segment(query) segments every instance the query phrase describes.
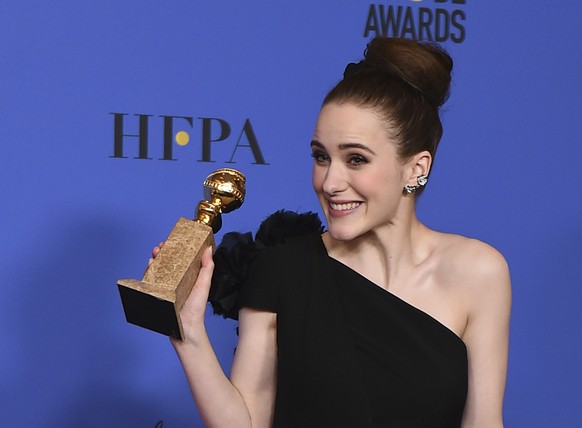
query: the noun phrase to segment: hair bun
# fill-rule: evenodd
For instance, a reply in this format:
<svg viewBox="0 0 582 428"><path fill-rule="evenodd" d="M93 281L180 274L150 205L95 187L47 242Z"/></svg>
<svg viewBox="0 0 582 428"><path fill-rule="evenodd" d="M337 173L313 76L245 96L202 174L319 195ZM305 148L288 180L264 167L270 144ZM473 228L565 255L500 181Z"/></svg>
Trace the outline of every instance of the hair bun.
<svg viewBox="0 0 582 428"><path fill-rule="evenodd" d="M432 105L437 108L444 104L449 95L453 60L444 49L435 44L407 39L376 37L369 43L365 52L365 59L360 63L354 65L359 69L372 69L394 75L406 82L410 86L421 92Z"/></svg>

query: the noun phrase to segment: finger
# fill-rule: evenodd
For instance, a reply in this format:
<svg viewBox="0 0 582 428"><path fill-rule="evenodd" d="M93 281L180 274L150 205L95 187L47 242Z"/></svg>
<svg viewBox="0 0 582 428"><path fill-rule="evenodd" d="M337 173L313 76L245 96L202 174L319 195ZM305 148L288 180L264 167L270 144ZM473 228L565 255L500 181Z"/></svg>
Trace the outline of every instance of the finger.
<svg viewBox="0 0 582 428"><path fill-rule="evenodd" d="M209 291L213 272L214 268L214 263L212 259L212 248L208 247L204 252L201 259L201 267L199 272L198 277L194 286L198 291L199 293L204 294L206 300Z"/></svg>
<svg viewBox="0 0 582 428"><path fill-rule="evenodd" d="M211 281L214 265L212 258L212 248L206 248L202 254L201 259L201 265L196 279L189 296L186 301L181 311L184 313L184 319L195 319L194 324L201 323L203 324L203 321L211 285Z"/></svg>
<svg viewBox="0 0 582 428"><path fill-rule="evenodd" d="M155 257L156 257L159 252L164 245L164 242L162 241L156 246L152 249L152 256Z"/></svg>
<svg viewBox="0 0 582 428"><path fill-rule="evenodd" d="M214 264L212 256L212 246L208 246L204 251L204 252L201 259L201 265L204 267L212 265L212 269L214 266Z"/></svg>

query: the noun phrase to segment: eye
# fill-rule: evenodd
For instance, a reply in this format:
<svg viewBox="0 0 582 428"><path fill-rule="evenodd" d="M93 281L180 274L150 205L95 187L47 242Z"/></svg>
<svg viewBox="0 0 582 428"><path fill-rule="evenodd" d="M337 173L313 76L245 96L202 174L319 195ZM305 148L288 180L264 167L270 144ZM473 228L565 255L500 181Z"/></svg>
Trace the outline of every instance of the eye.
<svg viewBox="0 0 582 428"><path fill-rule="evenodd" d="M311 153L311 157L313 157L315 161L315 162L320 164L325 163L329 161L329 156L325 153L321 151L314 151Z"/></svg>
<svg viewBox="0 0 582 428"><path fill-rule="evenodd" d="M354 166L358 166L369 163L368 162L368 160L363 156L358 154L354 154L349 157L348 162L350 165Z"/></svg>

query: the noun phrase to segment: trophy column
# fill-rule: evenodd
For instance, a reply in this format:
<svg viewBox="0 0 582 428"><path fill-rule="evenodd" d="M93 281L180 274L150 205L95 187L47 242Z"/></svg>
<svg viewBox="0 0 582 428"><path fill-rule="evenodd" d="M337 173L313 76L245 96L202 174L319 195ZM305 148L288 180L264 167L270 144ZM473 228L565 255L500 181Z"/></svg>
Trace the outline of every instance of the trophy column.
<svg viewBox="0 0 582 428"><path fill-rule="evenodd" d="M204 183L206 200L201 201L198 206L196 220L179 219L155 259L145 273L142 280L130 279L122 279L117 282L127 322L179 339L184 337L180 311L191 290L199 272L202 254L207 246L214 245L214 234L219 230L222 222L221 215L239 208L243 204L245 193L245 178L243 174L233 169L225 168L216 171L207 177Z"/></svg>

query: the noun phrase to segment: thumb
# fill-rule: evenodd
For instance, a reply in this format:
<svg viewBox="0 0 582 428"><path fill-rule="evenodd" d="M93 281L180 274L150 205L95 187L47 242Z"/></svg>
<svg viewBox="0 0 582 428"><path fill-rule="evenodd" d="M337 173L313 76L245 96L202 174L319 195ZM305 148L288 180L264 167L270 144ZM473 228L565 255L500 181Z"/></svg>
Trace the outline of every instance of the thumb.
<svg viewBox="0 0 582 428"><path fill-rule="evenodd" d="M212 247L208 246L204 251L201 258L201 266L191 294L196 294L196 300L206 303L210 289L212 276L214 268L214 263L212 257Z"/></svg>

